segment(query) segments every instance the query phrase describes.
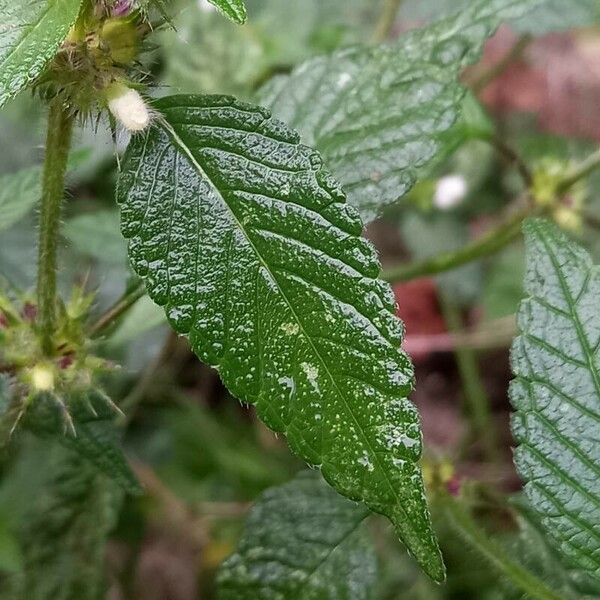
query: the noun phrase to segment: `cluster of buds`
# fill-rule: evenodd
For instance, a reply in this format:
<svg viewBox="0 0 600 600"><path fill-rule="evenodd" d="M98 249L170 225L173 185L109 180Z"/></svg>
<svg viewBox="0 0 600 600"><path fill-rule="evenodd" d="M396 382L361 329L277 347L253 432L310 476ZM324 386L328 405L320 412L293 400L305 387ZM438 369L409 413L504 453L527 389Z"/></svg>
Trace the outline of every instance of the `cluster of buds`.
<svg viewBox="0 0 600 600"><path fill-rule="evenodd" d="M137 62L146 36L151 30L144 12L131 0L97 0L85 8L70 31L60 51L37 83L38 92L48 98L59 97L65 105L85 119L104 110L108 110L117 123L132 133L145 129L151 122L151 112L146 102L138 90L142 87L137 81L142 75L138 70Z"/></svg>
<svg viewBox="0 0 600 600"><path fill-rule="evenodd" d="M9 426L11 434L32 405L41 399L48 400L57 410L58 416L62 421L64 430L76 435L70 408L71 398L86 398L85 392L93 387L100 373L114 369L113 365L105 360L90 354L84 333L84 324L87 318L92 298L76 287L70 299L61 309L59 326L56 337L56 343L53 353L49 356L43 352L36 328L37 309L34 302L28 298L12 300L0 295L0 368L9 378L10 401L8 405L14 409L3 416L12 420ZM114 410L118 410L107 397L106 403ZM92 414L94 409L90 406Z"/></svg>
<svg viewBox="0 0 600 600"><path fill-rule="evenodd" d="M560 189L565 173L568 173L572 166L571 162L547 158L537 164L532 175L531 195L536 205L548 212L554 221L562 228L575 232L580 232L582 224L581 210L584 204L586 196L586 191L584 182L578 182L569 189L568 193L563 194Z"/></svg>

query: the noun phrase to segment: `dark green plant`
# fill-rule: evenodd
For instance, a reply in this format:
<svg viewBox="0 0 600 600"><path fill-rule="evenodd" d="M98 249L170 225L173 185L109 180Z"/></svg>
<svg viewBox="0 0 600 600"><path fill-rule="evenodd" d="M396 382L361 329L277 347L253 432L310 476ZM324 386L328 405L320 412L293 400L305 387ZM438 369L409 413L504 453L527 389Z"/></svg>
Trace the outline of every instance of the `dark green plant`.
<svg viewBox="0 0 600 600"><path fill-rule="evenodd" d="M157 99L143 62L161 31L173 26L174 8L162 0L37 0L16 3L0 0L0 107L25 89L32 89L48 111L44 165L0 179L0 229L9 230L39 199L37 288L35 294L7 283L0 291L0 353L3 445L25 452L30 433L54 449L43 466L49 474L26 515L20 537L23 569L9 581L7 593L18 599L98 599L104 595L102 555L122 494L143 494L119 442L136 395L113 402L104 390L117 365L110 355L111 337L148 295L201 360L217 370L227 389L242 403L255 406L259 418L274 432L283 433L293 453L317 471L265 493L252 512L237 552L224 563L217 583L222 599L369 599L378 592L377 561L364 521L374 512L389 518L400 540L430 579L442 584L446 572L426 501L419 416L409 397L414 385L414 368L401 346L404 334L390 283L445 272L501 250L519 236L524 222L528 265L512 361L516 379L511 389L517 467L523 479L536 536L524 535L517 545L525 553L534 541L557 546L550 556L565 572L557 586L547 583L547 573L518 560L501 540L491 540L464 504L446 493L450 481L441 468L427 478L432 507L491 570L508 577L510 592L537 598L577 598L568 570L576 567L594 587L600 577L600 456L597 443L600 406L598 272L587 253L549 221L567 225L585 217L576 204L562 202L600 162L597 151L579 164L530 165L497 137L493 126L460 79L463 69L477 60L485 42L503 21L522 20L529 9L543 10L544 0L477 0L451 15L386 43L401 2L385 1L372 45L357 45L312 58L288 72L252 82L255 104L220 95L169 95ZM375 248L361 236L363 227L390 205L410 208L436 167L473 139L485 143L518 168L523 190L516 209L477 241L382 272ZM65 300L56 281L66 175L74 132L81 123L105 123L116 138L125 132L131 139L119 164L116 198L133 276L123 297L98 318L92 318L94 295L79 284ZM70 220L64 234L87 254L119 264L121 247L112 215ZM485 397L472 356L459 355L475 432L492 456L495 448ZM210 0L225 16L242 25L248 17L243 0ZM445 293L448 322L461 326L453 294ZM99 244L86 240L100 231Z"/></svg>

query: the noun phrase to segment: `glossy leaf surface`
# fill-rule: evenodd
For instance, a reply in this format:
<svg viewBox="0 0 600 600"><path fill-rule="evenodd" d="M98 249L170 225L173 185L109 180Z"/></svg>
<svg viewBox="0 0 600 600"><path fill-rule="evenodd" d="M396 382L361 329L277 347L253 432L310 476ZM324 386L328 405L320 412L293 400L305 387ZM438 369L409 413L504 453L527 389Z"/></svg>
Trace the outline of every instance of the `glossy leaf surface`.
<svg viewBox="0 0 600 600"><path fill-rule="evenodd" d="M269 490L260 497L250 513L236 553L227 559L221 568L218 580L219 598L223 600L367 600L374 597L373 591L376 583L377 563L374 550L360 527L368 512L364 507L342 497L326 485L317 473L305 472L289 483Z"/></svg>
<svg viewBox="0 0 600 600"><path fill-rule="evenodd" d="M151 298L164 308L174 330L187 335L198 357L217 368L225 384L240 401L256 404L259 416L273 430L286 433L291 448L308 463L319 466L328 482L344 495L364 502L373 510L389 516L405 544L434 579L443 579L443 566L429 519L418 461L421 454L421 436L417 411L407 397L413 386L413 367L400 348L404 328L395 316L395 302L390 287L377 278L381 269L373 247L359 236L363 227L355 211L347 205L339 185L324 171L318 153L299 143L299 136L263 109L220 96L178 96L160 100L155 107L164 115L161 123L133 140L126 155L118 187L123 233L129 240L129 253L134 268L145 281Z"/></svg>
<svg viewBox="0 0 600 600"><path fill-rule="evenodd" d="M590 256L553 225L543 220L531 220L526 223L527 267L525 282L526 299L521 303L518 315L519 337L515 340L512 351L512 364L516 379L511 386L511 398L516 412L513 419L513 429L518 445L515 455L515 463L525 483L525 490L532 507L539 513L543 527L562 553L590 574L600 578L600 433L600 314L597 307L600 294L600 270L592 264Z"/></svg>
<svg viewBox="0 0 600 600"><path fill-rule="evenodd" d="M243 24L246 21L247 13L244 0L207 0L212 4L218 8L219 10L233 21L239 24Z"/></svg>
<svg viewBox="0 0 600 600"><path fill-rule="evenodd" d="M42 71L46 65L54 56L67 35L78 15L82 0L0 0L0 14L2 18L0 25L0 106L32 82Z"/></svg>
<svg viewBox="0 0 600 600"><path fill-rule="evenodd" d="M484 43L502 21L514 17L539 4L539 0L475 0L457 15L404 35L393 45L370 48L356 47L306 61L289 75L274 79L259 93L259 101L270 108L274 114L299 131L304 142L320 151L326 164L343 186L350 202L367 222L376 217L384 207L400 199L414 184L419 172L444 146L444 136L459 116L465 90L457 80L464 66L476 60Z"/></svg>

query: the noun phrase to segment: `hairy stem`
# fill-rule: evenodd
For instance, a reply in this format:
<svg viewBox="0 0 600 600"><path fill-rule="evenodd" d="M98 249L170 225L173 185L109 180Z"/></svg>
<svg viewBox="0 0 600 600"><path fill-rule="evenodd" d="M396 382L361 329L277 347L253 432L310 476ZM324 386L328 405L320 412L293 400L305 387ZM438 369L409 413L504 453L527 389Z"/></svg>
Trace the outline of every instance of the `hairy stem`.
<svg viewBox="0 0 600 600"><path fill-rule="evenodd" d="M373 34L373 41L376 43L382 43L388 38L394 26L397 14L403 0L384 0L384 3L382 12Z"/></svg>
<svg viewBox="0 0 600 600"><path fill-rule="evenodd" d="M503 547L497 543L482 529L478 525L467 511L453 498L446 496L442 501L444 510L450 524L462 537L471 548L490 565L510 580L514 586L535 600L565 600L563 596L548 588L544 582L512 560Z"/></svg>
<svg viewBox="0 0 600 600"><path fill-rule="evenodd" d="M424 276L437 274L454 269L470 262L495 253L506 246L519 236L523 219L532 214L531 208L516 213L506 221L496 228L456 251L443 253L423 261L399 266L382 272L382 278L389 282L402 282Z"/></svg>
<svg viewBox="0 0 600 600"><path fill-rule="evenodd" d="M37 287L38 309L38 328L44 353L50 356L53 352L53 339L56 327L56 299L57 241L59 232L61 207L64 194L65 175L73 128L74 118L59 101L54 101L50 106L49 111L46 144L46 152L42 182L42 191L39 222L38 268Z"/></svg>

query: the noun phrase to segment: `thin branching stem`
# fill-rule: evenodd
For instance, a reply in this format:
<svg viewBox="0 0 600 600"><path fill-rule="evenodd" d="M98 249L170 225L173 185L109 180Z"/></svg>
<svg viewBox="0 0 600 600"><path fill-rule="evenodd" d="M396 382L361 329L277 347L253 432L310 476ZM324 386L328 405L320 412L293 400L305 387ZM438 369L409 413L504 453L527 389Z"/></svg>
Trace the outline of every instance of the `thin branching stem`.
<svg viewBox="0 0 600 600"><path fill-rule="evenodd" d="M415 279L419 277L433 275L454 269L468 263L495 253L509 244L518 237L521 231L521 222L534 212L529 208L517 212L497 227L477 239L454 252L446 252L420 262L411 263L392 268L382 273L382 278L387 281L395 283Z"/></svg>
<svg viewBox="0 0 600 600"><path fill-rule="evenodd" d="M117 319L131 309L137 302L140 298L144 296L146 291L143 282L140 282L132 289L125 292L122 297L117 300L106 312L99 317L97 321L90 326L89 332L90 338L97 338L104 334L112 325Z"/></svg>
<svg viewBox="0 0 600 600"><path fill-rule="evenodd" d="M559 195L563 195L575 184L586 177L599 167L600 167L600 149L598 149L581 162L581 163L573 168L573 170L566 174L557 187L557 191Z"/></svg>
<svg viewBox="0 0 600 600"><path fill-rule="evenodd" d="M49 109L46 144L46 152L42 182L42 191L39 220L38 269L37 283L38 317L37 321L43 352L48 355L53 355L56 323L57 287L56 282L57 260L57 243L60 226L60 217L65 185L65 176L73 129L74 116L56 99L51 105Z"/></svg>
<svg viewBox="0 0 600 600"><path fill-rule="evenodd" d="M384 0L383 9L374 31L373 36L373 42L379 44L385 41L390 35L393 29L399 9L402 3L402 0Z"/></svg>

